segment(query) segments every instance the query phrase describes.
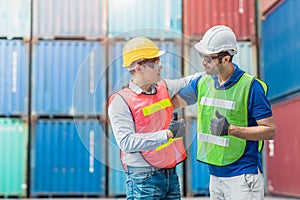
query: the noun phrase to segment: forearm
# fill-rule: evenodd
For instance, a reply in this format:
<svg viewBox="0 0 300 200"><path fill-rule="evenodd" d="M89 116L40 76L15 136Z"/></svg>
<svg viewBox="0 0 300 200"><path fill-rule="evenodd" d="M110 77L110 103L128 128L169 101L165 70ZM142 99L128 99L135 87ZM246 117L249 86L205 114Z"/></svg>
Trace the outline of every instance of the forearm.
<svg viewBox="0 0 300 200"><path fill-rule="evenodd" d="M162 144L166 143L168 139L168 132L167 130L163 130L161 131L150 133L133 133L124 135L124 134L116 133L120 135L119 136L118 142L121 149L126 152L131 152L146 151L151 150L156 148Z"/></svg>
<svg viewBox="0 0 300 200"><path fill-rule="evenodd" d="M248 140L256 141L261 140L270 140L274 139L276 132L276 128L274 122L273 117L271 117L269 118L257 121L258 122L258 126L250 127L243 127L232 125L229 126L229 135Z"/></svg>

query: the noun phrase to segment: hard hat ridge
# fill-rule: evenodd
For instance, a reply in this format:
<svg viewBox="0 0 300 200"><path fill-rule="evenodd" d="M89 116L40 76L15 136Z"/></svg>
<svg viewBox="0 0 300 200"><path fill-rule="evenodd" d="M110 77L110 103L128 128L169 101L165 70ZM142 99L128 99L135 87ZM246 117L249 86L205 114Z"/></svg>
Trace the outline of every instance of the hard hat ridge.
<svg viewBox="0 0 300 200"><path fill-rule="evenodd" d="M229 27L222 25L218 25L209 29L204 35L201 41L196 44L194 46L200 53L205 54L212 54L222 52L227 52L231 55L235 55L236 54L238 50L238 46L235 34L234 33Z"/></svg>
<svg viewBox="0 0 300 200"><path fill-rule="evenodd" d="M126 67L130 67L132 63L133 63L138 60L144 59L148 59L158 57L164 54L165 52L164 50L160 50L151 40L145 37L137 37L130 40L125 44L122 55L123 59L123 66Z"/></svg>

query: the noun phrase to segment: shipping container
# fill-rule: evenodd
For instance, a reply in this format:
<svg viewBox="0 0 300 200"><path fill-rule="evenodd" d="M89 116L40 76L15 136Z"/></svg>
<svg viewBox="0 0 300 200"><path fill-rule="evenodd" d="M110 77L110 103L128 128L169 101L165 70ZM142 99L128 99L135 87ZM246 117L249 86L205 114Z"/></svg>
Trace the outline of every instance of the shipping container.
<svg viewBox="0 0 300 200"><path fill-rule="evenodd" d="M30 5L31 0L11 0L9 1L5 0L0 0L0 37L5 37L9 39L19 37L25 38L29 38L30 36Z"/></svg>
<svg viewBox="0 0 300 200"><path fill-rule="evenodd" d="M158 0L144 0L142 1L138 0L108 0L108 33L109 37L125 37L131 34L138 34L150 37L151 38L180 38L182 31L182 4L181 0L166 0L162 1Z"/></svg>
<svg viewBox="0 0 300 200"><path fill-rule="evenodd" d="M109 190L108 195L112 197L115 197L126 196L126 181L127 177L125 172L122 166L120 158L120 149L117 144L111 128L109 128L108 156L108 165L109 169L108 174L108 180L109 184L108 189Z"/></svg>
<svg viewBox="0 0 300 200"><path fill-rule="evenodd" d="M104 38L106 34L107 30L107 21L105 0L54 0L50 1L46 0L38 0L33 2L33 37L42 38L53 39L63 37L75 38L94 39Z"/></svg>
<svg viewBox="0 0 300 200"><path fill-rule="evenodd" d="M29 57L28 50L28 44L25 43L19 40L0 40L0 77L0 115L4 115L8 116L13 115L27 115L28 91L28 61Z"/></svg>
<svg viewBox="0 0 300 200"><path fill-rule="evenodd" d="M123 67L122 53L125 41L115 41L111 40L110 43L108 69L109 67L109 85L108 87L110 92L112 91L116 91L122 88L122 86L126 85L131 77L131 75L128 71L127 68ZM174 40L170 41L154 41L159 48L164 50L167 52L161 56L162 65L163 67L161 71L162 77L169 79L180 78L182 77L181 68L181 60L182 56L181 45L180 40Z"/></svg>
<svg viewBox="0 0 300 200"><path fill-rule="evenodd" d="M277 133L275 139L266 143L267 167L267 180L268 190L271 194L286 195L291 196L300 197L300 184L299 180L300 174L299 167L300 169L300 158L299 160L300 150L299 148L300 140L299 132L300 128L299 120L300 106L300 97L298 96L273 105L272 108L275 121L277 129Z"/></svg>
<svg viewBox="0 0 300 200"><path fill-rule="evenodd" d="M236 63L243 70L251 75L256 76L257 76L257 52L256 54L257 49L255 45L248 41L239 41L238 44L239 47L238 52L233 58L233 63ZM204 67L203 67L201 58L198 51L194 48L194 46L197 42L198 41L190 40L185 43L184 69L184 73L185 75L189 75L193 74L197 72L204 72ZM186 112L186 116L195 117L197 116L197 105L195 104L196 105L189 106L185 108Z"/></svg>
<svg viewBox="0 0 300 200"><path fill-rule="evenodd" d="M73 119L75 120L59 119L50 120L44 119L39 119L33 126L31 154L32 152L31 167L31 179L30 196L51 196L62 195L66 196L79 195L83 196L92 195L102 196L105 195L105 153L105 131L102 125L96 120L85 120Z"/></svg>
<svg viewBox="0 0 300 200"><path fill-rule="evenodd" d="M264 17L269 13L270 13L275 9L276 9L277 6L285 0L260 0L260 11L262 12L260 12L263 17Z"/></svg>
<svg viewBox="0 0 300 200"><path fill-rule="evenodd" d="M188 159L184 162L188 162L186 164L186 174L187 178L186 181L187 195L191 196L195 196L199 195L204 196L208 196L209 194L209 174L208 165L204 163L197 161L196 157L197 155L197 119L188 117L189 118L185 118L186 124L186 138L185 136L186 143L186 147L188 151Z"/></svg>
<svg viewBox="0 0 300 200"><path fill-rule="evenodd" d="M105 56L102 45L97 42L75 41L40 41L34 45L32 76L32 115L59 115L63 116L68 115L95 115L104 114L106 81L105 70Z"/></svg>
<svg viewBox="0 0 300 200"><path fill-rule="evenodd" d="M9 197L25 197L27 189L27 163L28 141L28 125L20 119L16 118L0 118L0 175L0 196Z"/></svg>
<svg viewBox="0 0 300 200"><path fill-rule="evenodd" d="M279 5L273 12L269 13L265 20L262 23L262 37L261 42L262 46L261 49L262 57L261 55L262 64L261 62L262 70L261 70L262 78L269 86L269 97L271 101L278 100L283 97L294 93L300 91L300 80L299 76L300 70L298 63L298 57L300 53L300 47L296 41L300 41L300 29L299 25L300 21L300 16L299 11L300 5L300 1L296 0L286 0ZM284 78L284 81L280 81Z"/></svg>
<svg viewBox="0 0 300 200"><path fill-rule="evenodd" d="M194 38L200 39L209 28L213 26L221 24L226 25L232 28L236 35L238 40L247 40L256 41L256 33L255 0L223 0L221 4L220 1L212 0L183 0L183 19L184 34L190 36Z"/></svg>

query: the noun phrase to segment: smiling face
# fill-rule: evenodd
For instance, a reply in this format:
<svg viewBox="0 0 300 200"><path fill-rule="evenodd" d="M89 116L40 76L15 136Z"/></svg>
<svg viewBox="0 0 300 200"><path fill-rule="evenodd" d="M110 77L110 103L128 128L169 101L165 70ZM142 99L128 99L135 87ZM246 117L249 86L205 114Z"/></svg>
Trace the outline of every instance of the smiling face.
<svg viewBox="0 0 300 200"><path fill-rule="evenodd" d="M208 55L200 54L201 60L202 58L202 63L204 67L205 72L209 75L215 74L219 74L222 72L223 66L223 61L224 57L228 56L229 58L224 59L226 60L226 61L230 59L230 57L227 53L223 54L225 53L218 54L216 53Z"/></svg>

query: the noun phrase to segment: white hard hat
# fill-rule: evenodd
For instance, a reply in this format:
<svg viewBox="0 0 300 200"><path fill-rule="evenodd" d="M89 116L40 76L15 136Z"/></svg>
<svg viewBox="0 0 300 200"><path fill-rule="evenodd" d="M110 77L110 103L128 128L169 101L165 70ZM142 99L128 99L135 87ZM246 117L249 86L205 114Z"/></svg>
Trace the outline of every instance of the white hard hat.
<svg viewBox="0 0 300 200"><path fill-rule="evenodd" d="M228 27L223 25L218 25L209 29L204 35L201 41L197 43L194 47L202 54L212 54L222 52L227 52L231 55L233 55L237 54L238 48L238 46L234 32Z"/></svg>

